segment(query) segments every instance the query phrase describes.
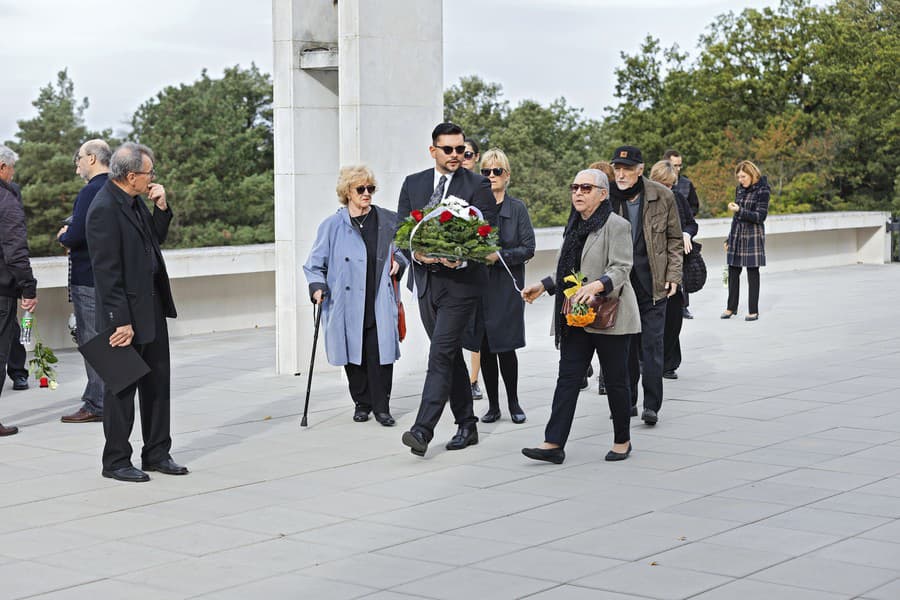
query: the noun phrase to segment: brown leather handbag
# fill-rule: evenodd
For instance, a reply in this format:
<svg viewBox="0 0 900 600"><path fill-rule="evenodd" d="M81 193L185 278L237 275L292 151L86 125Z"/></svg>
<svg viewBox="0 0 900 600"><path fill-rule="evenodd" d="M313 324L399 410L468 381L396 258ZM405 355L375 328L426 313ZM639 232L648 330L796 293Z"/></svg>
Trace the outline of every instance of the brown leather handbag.
<svg viewBox="0 0 900 600"><path fill-rule="evenodd" d="M396 277L392 276L391 278L394 288L398 309L398 325L399 341L402 342L406 338L407 330L404 305L403 305L400 294L398 281ZM391 265L392 269L395 262L393 256L393 252L390 255Z"/></svg>
<svg viewBox="0 0 900 600"><path fill-rule="evenodd" d="M608 329L615 326L621 291L616 296L606 295L596 295L591 298L587 304L589 308L593 309L595 313L594 321L585 326L597 329ZM562 310L563 314L571 314L573 305L571 298L566 298L563 303Z"/></svg>

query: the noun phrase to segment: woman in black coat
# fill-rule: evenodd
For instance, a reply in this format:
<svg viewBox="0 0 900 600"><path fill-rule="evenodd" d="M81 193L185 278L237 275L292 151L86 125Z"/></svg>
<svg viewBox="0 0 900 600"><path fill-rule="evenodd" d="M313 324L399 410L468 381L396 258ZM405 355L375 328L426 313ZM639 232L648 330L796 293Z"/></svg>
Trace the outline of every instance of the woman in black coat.
<svg viewBox="0 0 900 600"><path fill-rule="evenodd" d="M669 379L677 379L676 371L681 364L682 358L680 343L680 332L682 328L684 315L684 289L667 299L666 316L664 331L664 348L663 377ZM650 175L651 180L655 181L672 190L676 200L676 205L679 215L683 236L685 255L690 254L692 247L692 240L698 232L698 225L693 216L693 212L687 199L673 187L678 179L677 172L671 162L664 160L653 165Z"/></svg>
<svg viewBox="0 0 900 600"><path fill-rule="evenodd" d="M738 182L735 201L728 204L728 210L733 213L731 229L726 242L729 293L726 310L720 317L727 320L737 312L739 298L740 274L743 267L747 267L747 276L749 287L749 311L745 321L757 321L759 312L758 307L760 282L759 277L759 267L766 265L765 250L765 233L764 222L767 216L770 193L770 189L766 179L754 163L746 160L738 164L735 172Z"/></svg>
<svg viewBox="0 0 900 600"><path fill-rule="evenodd" d="M518 364L515 350L525 346L524 302L516 288L524 287L524 263L534 256L535 246L534 230L525 203L505 193L510 180L510 165L505 153L498 149L491 149L483 154L481 173L490 180L493 193L499 206L498 227L501 250L487 257L492 264L489 270L489 282L472 323L467 348L474 351L479 350L484 385L489 401L489 409L480 420L486 424L500 419L498 363L505 387L511 420L517 424L525 423L526 416L519 403L517 394ZM500 257L510 272L501 263ZM515 279L514 286L510 273Z"/></svg>

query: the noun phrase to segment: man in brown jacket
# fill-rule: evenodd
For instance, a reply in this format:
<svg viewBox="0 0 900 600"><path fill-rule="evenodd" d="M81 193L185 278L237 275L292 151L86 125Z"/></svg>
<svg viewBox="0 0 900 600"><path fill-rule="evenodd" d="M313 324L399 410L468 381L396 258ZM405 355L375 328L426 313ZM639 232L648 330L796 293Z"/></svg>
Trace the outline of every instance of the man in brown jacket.
<svg viewBox="0 0 900 600"><path fill-rule="evenodd" d="M683 247L682 231L674 197L670 190L642 176L644 166L641 150L633 146L622 146L616 149L611 160L616 176L615 186L611 186L612 209L631 222L634 247L634 261L630 277L638 301L642 332L633 336L630 344L628 369L631 385L632 415L637 416L637 386L641 376L644 393L644 408L641 417L647 425L656 425L663 398L663 345L667 298L675 294L681 282Z"/></svg>

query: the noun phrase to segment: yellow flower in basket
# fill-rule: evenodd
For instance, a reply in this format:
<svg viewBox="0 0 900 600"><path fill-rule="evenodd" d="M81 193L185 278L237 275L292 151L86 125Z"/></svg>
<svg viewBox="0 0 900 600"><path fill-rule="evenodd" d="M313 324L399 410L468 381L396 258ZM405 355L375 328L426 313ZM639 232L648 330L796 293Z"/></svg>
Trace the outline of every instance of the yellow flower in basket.
<svg viewBox="0 0 900 600"><path fill-rule="evenodd" d="M592 324L597 316L594 309L583 303L575 303L565 316L567 325L573 327L584 327ZM569 299L576 294L581 287L585 277L579 272L568 276L564 278L564 282L573 284L564 290L565 297Z"/></svg>

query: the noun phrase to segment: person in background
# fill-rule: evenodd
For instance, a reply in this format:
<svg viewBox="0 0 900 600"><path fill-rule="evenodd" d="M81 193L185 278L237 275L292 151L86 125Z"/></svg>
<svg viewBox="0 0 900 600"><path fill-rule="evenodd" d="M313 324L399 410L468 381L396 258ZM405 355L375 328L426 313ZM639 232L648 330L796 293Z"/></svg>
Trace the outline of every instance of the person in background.
<svg viewBox="0 0 900 600"><path fill-rule="evenodd" d="M480 163L480 147L476 140L466 136L465 141L466 150L463 155L462 167L474 172L478 171ZM479 348L470 352L470 381L473 400L482 400L483 394L478 382L480 368L480 357Z"/></svg>
<svg viewBox="0 0 900 600"><path fill-rule="evenodd" d="M558 374L550 418L545 428L544 441L539 447L522 449L522 454L531 459L559 464L565 460L565 449L574 418L581 380L595 352L599 357L606 378L608 404L613 417L614 443L604 460L619 461L628 458L632 449L630 438L630 400L627 363L630 336L640 331L641 324L638 306L629 276L632 263L632 239L628 222L614 213L609 198L609 183L604 173L594 168L578 172L571 186L572 208L558 257L555 275L522 290L522 297L530 304L545 291L555 296L552 330L560 353ZM608 295L615 293L619 299L615 324L607 329L569 326L562 312L564 278L574 273L582 273L586 280L572 298L573 303L584 302L597 294Z"/></svg>
<svg viewBox="0 0 900 600"><path fill-rule="evenodd" d="M682 174L683 164L683 156L676 150L670 149L665 151L663 158L671 163L678 175L676 183L673 187L673 191L677 191L685 198L694 218L699 213L699 199L695 188L691 180ZM689 309L689 295L685 291L683 294L684 299L683 318L688 319L693 319L693 316Z"/></svg>
<svg viewBox="0 0 900 600"><path fill-rule="evenodd" d="M680 288L679 292L669 297L667 302L664 335L663 377L667 379L678 379L676 371L681 363L682 357L679 337L684 318L683 305L684 290ZM673 190L675 198L683 234L684 252L689 255L692 247L692 240L698 231L698 226L687 200L678 190L673 188L677 176L677 172L669 161L659 161L651 168L650 179Z"/></svg>
<svg viewBox="0 0 900 600"><path fill-rule="evenodd" d="M38 302L36 290L37 284L32 271L30 263L25 215L18 188L11 185L19 155L7 147L0 144L0 366L0 374L5 370L13 337L18 335L18 329L15 325L17 314L16 298L22 298L19 303L24 310L34 311ZM18 428L14 426L5 426L0 423L0 436L8 436L18 433ZM1 393L5 377L0 382Z"/></svg>
<svg viewBox="0 0 900 600"><path fill-rule="evenodd" d="M516 424L525 423L526 416L519 403L517 392L518 374L518 361L515 350L525 346L524 301L516 289L524 286L525 263L534 256L535 248L534 230L525 203L507 193L511 175L509 160L502 150L490 149L484 154L481 164L481 174L489 179L496 203L499 207L498 224L500 251L489 255L488 284L474 315L472 340L468 345L470 350L480 349L481 368L489 404L488 410L481 418L482 423L496 422L501 416L499 405L499 374L503 378L510 418ZM499 261L501 256L509 272ZM515 284L510 279L510 274L515 280Z"/></svg>
<svg viewBox="0 0 900 600"><path fill-rule="evenodd" d="M355 408L353 418L354 422L366 422L371 412L380 425L387 427L396 424L389 407L394 362L399 358L398 304L391 278L400 276L408 261L393 243L398 214L372 203L376 182L373 172L363 164L341 167L336 189L341 208L319 226L317 236L303 269L308 282L311 301L321 305L327 358L330 364L344 367Z"/></svg>
<svg viewBox="0 0 900 600"><path fill-rule="evenodd" d="M28 376L29 378L29 372L26 366L27 352L20 339L21 335L20 325L18 319L14 319L11 345L9 355L7 361L7 375L13 384L12 389L18 391L29 389ZM18 197L21 203L22 196L20 188L14 181L10 181L9 186Z"/></svg>
<svg viewBox="0 0 900 600"><path fill-rule="evenodd" d="M94 280L86 236L86 219L88 210L96 194L107 183L111 153L108 143L98 138L86 142L80 147L74 158L76 173L87 183L78 194L74 202L71 223L58 231L57 241L69 250L70 270L70 291L76 322L77 343L81 346L97 335ZM78 423L102 421L104 389L104 382L92 367L84 360L87 382L82 397L82 405L76 412L60 417L63 423Z"/></svg>
<svg viewBox="0 0 900 600"><path fill-rule="evenodd" d="M737 312L740 287L740 275L742 268L746 267L749 290L749 311L744 320L749 321L758 321L759 311L758 304L760 287L759 268L766 265L765 248L765 232L764 223L767 216L770 194L770 190L766 177L762 176L759 168L749 160L743 160L737 166L735 172L738 183L735 193L735 201L728 203L728 209L733 215L731 227L726 243L728 271L728 297L726 310L721 315L722 320L730 318Z"/></svg>

